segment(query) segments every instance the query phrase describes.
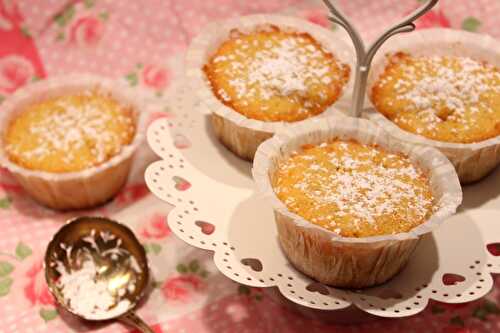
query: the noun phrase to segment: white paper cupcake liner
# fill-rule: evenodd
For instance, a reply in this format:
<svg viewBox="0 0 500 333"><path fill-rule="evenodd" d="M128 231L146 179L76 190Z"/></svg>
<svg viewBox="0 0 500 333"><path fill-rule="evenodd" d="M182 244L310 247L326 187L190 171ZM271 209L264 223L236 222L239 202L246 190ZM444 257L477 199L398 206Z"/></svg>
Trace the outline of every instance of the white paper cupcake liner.
<svg viewBox="0 0 500 333"><path fill-rule="evenodd" d="M462 200L462 193L459 181L453 166L445 156L437 150L432 148L407 144L387 134L382 128L367 120L348 117L330 117L321 119L312 119L301 123L280 132L260 146L256 153L252 172L259 191L268 199L274 210L281 245L288 258L299 270L323 283L339 287L361 288L375 285L385 282L403 268L421 236L430 232L440 225L444 220L455 212ZM401 153L409 157L412 162L428 173L437 210L427 221L406 233L359 238L344 237L320 227L289 211L284 203L276 196L271 183L271 177L275 172L277 164L305 144L318 144L335 138L344 139L353 139L364 144L375 144L390 152Z"/></svg>
<svg viewBox="0 0 500 333"><path fill-rule="evenodd" d="M0 115L0 133L4 133L11 120L23 111L25 107L35 102L62 95L81 91L85 89L96 89L111 95L115 99L124 105L131 106L134 111L136 119L136 131L132 142L128 145L122 147L120 153L100 165L77 172L55 173L26 169L10 161L4 149L3 136L0 145L0 164L11 172L26 191L37 201L48 207L62 210L88 208L105 202L118 192L125 183L128 177L133 155L143 140L146 123L144 115L145 108L138 93L125 85L105 78L86 74L56 77L40 81L22 88L7 99L2 105L2 111Z"/></svg>
<svg viewBox="0 0 500 333"><path fill-rule="evenodd" d="M351 69L350 77L344 88L341 96L334 105L340 108L347 108L350 104L352 96L354 57L351 46L331 32L319 26L297 18L277 15L250 15L213 23L206 27L200 35L193 39L186 56L186 72L190 86L210 112L214 115L212 122L217 136L230 149L241 157L252 160L255 152L260 143L271 136L276 132L290 125L290 123L282 122L266 122L248 118L235 111L221 102L213 93L211 86L204 73L203 67L215 52L221 43L227 40L231 30L236 29L243 32L252 32L257 28L272 25L277 26L281 29L308 33L326 49L333 54L341 62L349 65ZM324 116L339 112L332 105L319 116Z"/></svg>
<svg viewBox="0 0 500 333"><path fill-rule="evenodd" d="M500 66L500 43L491 37L468 32L446 29L428 29L405 35L395 36L382 46L373 62L368 80L367 91L370 98L372 88L384 70L388 63L386 55L401 51L417 56L447 55L458 56L465 56L485 61L496 66ZM365 111L363 116L376 122L392 135L405 142L433 147L438 149L448 157L455 167L462 184L470 183L478 180L485 176L500 163L500 136L476 143L465 144L459 143L452 143L433 140L404 130L375 110L372 105L370 109Z"/></svg>

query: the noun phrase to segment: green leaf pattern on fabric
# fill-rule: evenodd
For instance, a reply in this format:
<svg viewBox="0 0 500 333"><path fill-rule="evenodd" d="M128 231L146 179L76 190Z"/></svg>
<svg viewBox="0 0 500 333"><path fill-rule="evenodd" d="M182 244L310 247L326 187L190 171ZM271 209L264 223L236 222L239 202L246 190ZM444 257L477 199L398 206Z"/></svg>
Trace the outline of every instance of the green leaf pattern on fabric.
<svg viewBox="0 0 500 333"><path fill-rule="evenodd" d="M128 81L131 86L136 86L138 83L138 77L137 73L133 72L128 74L125 77L127 81Z"/></svg>
<svg viewBox="0 0 500 333"><path fill-rule="evenodd" d="M0 261L0 278L2 278L8 275L14 270L14 266L8 262L4 261Z"/></svg>
<svg viewBox="0 0 500 333"><path fill-rule="evenodd" d="M465 325L464 321L463 320L460 316L457 315L450 318L450 324L452 324L460 327L464 327Z"/></svg>
<svg viewBox="0 0 500 333"><path fill-rule="evenodd" d="M6 209L10 208L12 200L9 197L5 197L0 199L0 209Z"/></svg>
<svg viewBox="0 0 500 333"><path fill-rule="evenodd" d="M19 242L16 248L15 253L17 258L21 260L23 260L28 257L32 254L32 249L27 245L22 242Z"/></svg>
<svg viewBox="0 0 500 333"><path fill-rule="evenodd" d="M13 279L11 277L7 277L5 278L1 278L0 281L0 297L6 296L10 291L10 289L13 283Z"/></svg>
<svg viewBox="0 0 500 333"><path fill-rule="evenodd" d="M101 20L103 21L107 21L109 17L109 13L107 12L100 12L102 13L98 13L100 14L98 15Z"/></svg>
<svg viewBox="0 0 500 333"><path fill-rule="evenodd" d="M472 32L476 32L481 25L481 21L474 17L468 17L464 19L462 23L462 29L468 31Z"/></svg>
<svg viewBox="0 0 500 333"><path fill-rule="evenodd" d="M63 31L59 32L56 36L56 41L63 41L65 38L65 33Z"/></svg>
<svg viewBox="0 0 500 333"><path fill-rule="evenodd" d="M64 27L70 22L73 17L75 13L75 9L74 5L70 5L69 7L65 9L62 13L54 17L54 21L61 27Z"/></svg>
<svg viewBox="0 0 500 333"><path fill-rule="evenodd" d="M26 26L21 26L21 28L20 29L22 34L27 38L32 38L31 32L29 30Z"/></svg>
<svg viewBox="0 0 500 333"><path fill-rule="evenodd" d="M194 273L198 272L198 271L200 268L199 262L196 260L192 260L189 264L189 268L190 272Z"/></svg>
<svg viewBox="0 0 500 333"><path fill-rule="evenodd" d="M176 267L176 269L180 274L184 274L188 272L188 267L187 269L186 265L182 264L178 264Z"/></svg>
<svg viewBox="0 0 500 333"><path fill-rule="evenodd" d="M50 321L54 319L58 316L58 314L57 310L53 309L51 309L42 308L39 312L41 318L46 322Z"/></svg>
<svg viewBox="0 0 500 333"><path fill-rule="evenodd" d="M147 254L152 254L157 255L161 252L162 248L160 244L154 243L144 243L143 246Z"/></svg>
<svg viewBox="0 0 500 333"><path fill-rule="evenodd" d="M483 303L475 308L474 309L472 313L472 316L479 319L483 321L486 321L488 316L491 315L500 315L500 309L497 304L489 300L485 300Z"/></svg>
<svg viewBox="0 0 500 333"><path fill-rule="evenodd" d="M95 0L84 0L84 6L87 8L92 8L95 4Z"/></svg>

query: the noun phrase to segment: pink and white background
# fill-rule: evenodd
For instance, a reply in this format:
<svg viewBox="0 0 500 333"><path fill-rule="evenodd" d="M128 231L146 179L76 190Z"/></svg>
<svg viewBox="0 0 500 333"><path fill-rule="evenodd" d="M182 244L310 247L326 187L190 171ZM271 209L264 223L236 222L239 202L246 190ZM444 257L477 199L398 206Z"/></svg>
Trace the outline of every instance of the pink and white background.
<svg viewBox="0 0 500 333"><path fill-rule="evenodd" d="M313 0L149 0L145 1L105 0L56 0L32 1L0 0L0 103L17 89L45 77L75 72L88 72L120 79L137 88L150 91L159 104L182 74L181 66L184 52L191 39L210 21L247 14L277 12L298 16L329 29L336 29L328 22L323 4ZM154 328L157 333L170 332L327 332L500 332L500 278L487 298L463 305L450 305L433 302L423 313L410 318L393 320L381 319L369 324L353 326L330 325L310 320L287 310L258 289L236 285L217 272L208 253L192 248L176 239L165 223L169 207L153 198L146 188L142 175L145 165L137 165L128 184L112 202L96 210L85 213L119 216L133 228L147 249L153 267L154 289L138 311ZM119 324L98 325L81 322L58 310L45 284L41 262L49 238L72 214L55 213L32 202L6 171L0 169L0 332L127 332L131 330ZM442 0L437 7L418 21L417 28L448 27L489 34L500 39L500 0ZM421 3L416 0L339 0L340 5L359 27L368 41L392 22L405 15ZM178 137L178 149L190 149L189 136ZM151 114L151 119L172 116L168 111L159 108ZM152 155L145 146L140 153L146 161ZM500 249L491 249L500 255Z"/></svg>

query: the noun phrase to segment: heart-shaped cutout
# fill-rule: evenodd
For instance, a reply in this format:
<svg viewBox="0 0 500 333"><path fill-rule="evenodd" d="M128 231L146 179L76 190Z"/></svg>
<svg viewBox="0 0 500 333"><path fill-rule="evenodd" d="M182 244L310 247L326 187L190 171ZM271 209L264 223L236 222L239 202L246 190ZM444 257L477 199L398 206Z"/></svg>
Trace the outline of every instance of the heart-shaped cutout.
<svg viewBox="0 0 500 333"><path fill-rule="evenodd" d="M180 191L184 191L188 190L191 186L191 183L190 183L186 180L183 178L179 176L175 176L171 178L173 180L175 184L175 188Z"/></svg>
<svg viewBox="0 0 500 333"><path fill-rule="evenodd" d="M195 221L195 225L198 226L203 234L210 235L215 231L215 226L212 224L208 222L197 220L199 221Z"/></svg>
<svg viewBox="0 0 500 333"><path fill-rule="evenodd" d="M166 118L173 118L174 115L170 112L164 111L157 111L151 113L148 119L148 125L159 119Z"/></svg>
<svg viewBox="0 0 500 333"><path fill-rule="evenodd" d="M403 297L403 295L399 292L395 290L389 289L384 289L380 291L376 296L385 300L388 299L402 299Z"/></svg>
<svg viewBox="0 0 500 333"><path fill-rule="evenodd" d="M185 149L190 147L191 146L191 142L182 134L175 134L174 139L174 146L179 149Z"/></svg>
<svg viewBox="0 0 500 333"><path fill-rule="evenodd" d="M457 274L449 273L445 273L447 274L443 274L442 279L443 284L447 286L454 285L456 285L464 281L465 281L465 277L461 275Z"/></svg>
<svg viewBox="0 0 500 333"><path fill-rule="evenodd" d="M260 272L263 270L263 266L260 260L259 259L251 258L245 258L241 260L241 262L243 265L251 267L253 271Z"/></svg>
<svg viewBox="0 0 500 333"><path fill-rule="evenodd" d="M500 256L500 243L491 243L486 245L487 249L493 256Z"/></svg>
<svg viewBox="0 0 500 333"><path fill-rule="evenodd" d="M313 282L306 287L306 291L307 290L311 292L317 292L321 294L322 295L329 295L329 293L328 288L324 285L320 283L316 282Z"/></svg>

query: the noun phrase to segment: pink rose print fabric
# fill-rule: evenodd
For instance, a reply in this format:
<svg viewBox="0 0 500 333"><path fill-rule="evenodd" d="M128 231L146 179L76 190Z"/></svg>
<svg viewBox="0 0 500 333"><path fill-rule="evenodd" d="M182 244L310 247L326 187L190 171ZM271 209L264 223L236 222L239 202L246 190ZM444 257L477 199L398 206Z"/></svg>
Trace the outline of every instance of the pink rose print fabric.
<svg viewBox="0 0 500 333"><path fill-rule="evenodd" d="M500 36L500 25L494 23L495 21L491 14L500 11L500 2L496 1L481 0L472 2L465 1L441 0L430 13L428 13L417 22L417 28L446 27L490 34L496 37ZM353 22L359 27L365 39L370 40L374 38L383 31L387 27L403 16L406 15L421 5L421 1L375 1L353 0L339 0L345 13L351 17Z"/></svg>
<svg viewBox="0 0 500 333"><path fill-rule="evenodd" d="M30 81L35 75L35 71L34 67L30 61L26 58L22 56L11 54L13 55L8 55L0 59L0 91L5 94L9 94L13 92L18 88L24 85Z"/></svg>
<svg viewBox="0 0 500 333"><path fill-rule="evenodd" d="M167 223L167 216L159 213L155 213L149 218L141 229L140 233L144 238L149 239L161 239L166 237L170 235L171 231Z"/></svg>
<svg viewBox="0 0 500 333"><path fill-rule="evenodd" d="M84 16L79 18L71 25L69 33L70 37L70 42L81 47L89 46L90 47L96 45L102 37L105 29L105 25L100 19L93 16Z"/></svg>
<svg viewBox="0 0 500 333"><path fill-rule="evenodd" d="M0 102L18 88L34 80L45 76L45 71L30 32L25 28L23 16L16 2L10 1L0 1Z"/></svg>
<svg viewBox="0 0 500 333"><path fill-rule="evenodd" d="M144 85L152 89L161 91L167 87L170 82L170 74L167 68L150 64L145 66L142 72L142 80Z"/></svg>
<svg viewBox="0 0 500 333"><path fill-rule="evenodd" d="M319 7L317 8L310 8L303 10L299 12L299 17L303 18L312 23L314 23L321 26L325 28L330 28L332 25L328 18L328 12L323 9L325 8Z"/></svg>
<svg viewBox="0 0 500 333"><path fill-rule="evenodd" d="M182 275L167 279L163 284L161 288L163 295L167 301L180 302L184 302L188 301L198 293L202 292L205 288L204 282L201 279L201 278L195 275Z"/></svg>
<svg viewBox="0 0 500 333"><path fill-rule="evenodd" d="M432 10L417 20L415 24L417 29L422 29L435 27L439 27L450 28L451 24L445 14L442 10Z"/></svg>
<svg viewBox="0 0 500 333"><path fill-rule="evenodd" d="M152 279L151 290L137 312L150 324L155 333L214 333L235 332L258 333L389 332L472 333L500 332L500 279L496 279L495 285L488 297L471 303L455 305L432 302L423 313L404 319L374 319L371 323L349 326L336 325L310 319L291 310L275 297L272 291L238 285L218 272L210 253L192 248L174 236L167 223L170 206L152 197L144 182L144 168L156 158L145 144L137 153L128 182L115 198L103 206L84 212L56 212L40 206L31 200L7 170L0 168L0 333L55 333L86 332L113 333L138 332L119 323L100 325L83 322L59 310L45 282L42 260L48 241L66 220L79 215L98 215L111 216L131 227L146 250L150 263ZM319 0L158 0L136 1L84 0L0 0L0 114L3 101L18 89L42 78L71 73L92 73L121 80L146 96L151 107L146 118L149 123L160 118L175 119L176 111L168 101L182 77L185 51L191 40L207 23L226 18L258 13L283 13L296 16L328 29L340 29L328 20L328 12ZM437 7L416 22L417 29L443 27L489 34L500 39L500 0L441 0ZM368 42L393 22L406 15L422 3L417 0L337 0L344 12L350 16ZM174 128L173 142L176 148L189 152L196 143L190 141L185 129ZM195 185L189 178L173 178L177 191L184 191ZM212 224L200 221L200 231L209 234L215 230ZM500 244L492 244L487 248L494 256L500 253Z"/></svg>
<svg viewBox="0 0 500 333"><path fill-rule="evenodd" d="M118 204L122 205L126 205L136 201L148 195L149 193L148 188L147 190L146 184L142 183L135 184L131 184L125 187L114 199Z"/></svg>
<svg viewBox="0 0 500 333"><path fill-rule="evenodd" d="M25 274L28 279L28 283L24 286L24 293L26 297L32 305L55 305L55 301L52 295L49 291L48 287L45 281L44 273L43 269L42 260L37 260L39 261L34 262L30 268Z"/></svg>

